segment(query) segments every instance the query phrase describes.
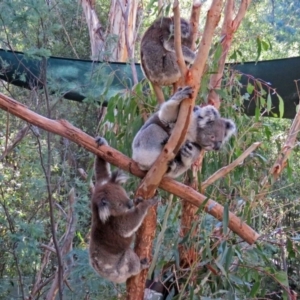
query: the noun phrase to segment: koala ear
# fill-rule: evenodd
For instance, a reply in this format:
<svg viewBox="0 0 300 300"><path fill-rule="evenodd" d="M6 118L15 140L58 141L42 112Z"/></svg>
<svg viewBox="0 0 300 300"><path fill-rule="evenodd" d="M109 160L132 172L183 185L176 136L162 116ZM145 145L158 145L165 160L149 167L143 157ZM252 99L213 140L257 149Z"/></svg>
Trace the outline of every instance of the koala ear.
<svg viewBox="0 0 300 300"><path fill-rule="evenodd" d="M225 124L225 141L226 141L234 134L235 134L237 130L236 127L235 123L230 119L223 119Z"/></svg>
<svg viewBox="0 0 300 300"><path fill-rule="evenodd" d="M220 115L218 111L215 107L211 105L208 105L204 107L195 106L194 109L194 113L197 117L197 122L199 127L202 128L206 127L208 123L214 122L215 120L220 118Z"/></svg>
<svg viewBox="0 0 300 300"><path fill-rule="evenodd" d="M122 171L118 169L119 170L114 171L111 176L110 182L118 184L124 184L128 179L128 178L127 174L123 173Z"/></svg>

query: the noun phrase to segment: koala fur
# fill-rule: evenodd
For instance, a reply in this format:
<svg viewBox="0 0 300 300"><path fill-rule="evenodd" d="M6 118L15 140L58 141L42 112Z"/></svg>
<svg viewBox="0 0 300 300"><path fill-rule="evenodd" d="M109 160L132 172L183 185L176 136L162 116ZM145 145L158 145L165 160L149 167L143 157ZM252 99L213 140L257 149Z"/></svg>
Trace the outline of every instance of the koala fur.
<svg viewBox="0 0 300 300"><path fill-rule="evenodd" d="M91 199L92 219L91 236L89 250L90 262L92 266L99 275L113 282L118 283L125 282L128 278L137 274L142 270L148 267L148 263L146 259L140 259L134 251L130 248L136 231L137 231L146 215L149 208L157 203L158 199L154 198L149 200L143 201L139 198L139 203L135 206L132 200L128 196L121 184L125 182L127 178L119 169L111 174L109 164L101 158L97 156L95 159L95 172L96 180L95 189ZM103 137L97 137L96 141L99 146L108 143Z"/></svg>
<svg viewBox="0 0 300 300"><path fill-rule="evenodd" d="M191 123L187 132L186 139L175 158L169 162L169 168L166 175L173 178L177 177L190 168L199 156L201 149L210 150L219 150L224 143L235 133L236 127L233 121L229 119L221 118L219 112L213 106L209 105L204 107L195 106L192 116ZM132 159L137 162L141 170L149 170L161 152L164 146L167 142L175 125L178 115L180 105L183 99L188 98L192 93L192 88L187 86L178 90L168 101L164 102L156 113L151 116L138 132L135 137L132 144Z"/></svg>
<svg viewBox="0 0 300 300"><path fill-rule="evenodd" d="M141 43L140 58L141 56L141 66L145 77L149 79L153 86L154 90L160 90L157 95L159 103L163 103L163 95L160 86L165 86L173 84L177 82L181 76L180 70L178 66L177 59L174 47L174 24L173 18L163 17L158 19L147 29L142 38ZM181 38L182 50L185 61L190 64L194 63L195 54L191 49L193 41L193 36L190 24L187 20L181 18Z"/></svg>

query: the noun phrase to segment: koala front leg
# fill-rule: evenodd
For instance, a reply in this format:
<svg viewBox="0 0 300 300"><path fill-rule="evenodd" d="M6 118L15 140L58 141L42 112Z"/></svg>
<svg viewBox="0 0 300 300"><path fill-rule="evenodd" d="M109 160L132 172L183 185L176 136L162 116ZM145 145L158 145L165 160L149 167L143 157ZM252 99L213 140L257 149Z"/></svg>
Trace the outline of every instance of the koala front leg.
<svg viewBox="0 0 300 300"><path fill-rule="evenodd" d="M96 155L95 159L94 166L96 182L101 182L108 179L110 176L110 164L108 163L100 157ZM108 143L105 138L98 136L95 139L96 144L97 142L97 146L108 145Z"/></svg>
<svg viewBox="0 0 300 300"><path fill-rule="evenodd" d="M182 45L182 48L183 56L186 62L187 62L190 64L192 64L194 62L196 55L191 49L186 46ZM164 41L163 44L164 48L168 51L170 52L174 52L175 54L174 41L172 38L169 42L169 40Z"/></svg>
<svg viewBox="0 0 300 300"><path fill-rule="evenodd" d="M196 57L196 54L189 48L185 46L182 46L182 50L185 61L186 62L190 64L192 64L194 61Z"/></svg>
<svg viewBox="0 0 300 300"><path fill-rule="evenodd" d="M185 88L179 88L175 94L167 101L162 104L158 112L158 116L161 122L166 125L176 122L178 116L179 108L179 107L182 101L187 98L191 97L193 90L191 87L187 86L183 87Z"/></svg>
<svg viewBox="0 0 300 300"><path fill-rule="evenodd" d="M118 217L120 218L119 224L123 224L118 229L117 227L118 233L124 237L129 237L133 235L138 229L143 221L146 215L149 208L157 203L159 199L158 197L154 197L154 198L147 200L137 200L139 201L137 205L131 210L123 216Z"/></svg>
<svg viewBox="0 0 300 300"><path fill-rule="evenodd" d="M200 153L201 147L196 144L189 141L186 141L184 145L181 148L175 158L175 159L169 162L169 169L166 174L166 176L170 177L175 178L179 176L190 168L192 164L196 161Z"/></svg>

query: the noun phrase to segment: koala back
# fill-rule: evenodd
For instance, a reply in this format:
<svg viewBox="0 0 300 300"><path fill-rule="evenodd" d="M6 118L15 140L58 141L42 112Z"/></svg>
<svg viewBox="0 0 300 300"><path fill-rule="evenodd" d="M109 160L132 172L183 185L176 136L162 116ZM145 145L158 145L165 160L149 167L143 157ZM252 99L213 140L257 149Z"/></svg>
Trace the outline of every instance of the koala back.
<svg viewBox="0 0 300 300"><path fill-rule="evenodd" d="M101 180L96 183L94 192L91 199L92 217L91 239L90 248L93 251L98 248L103 250L104 252L106 248L109 253L113 252L118 253L129 247L132 242L133 236L127 237L120 236L117 229L122 228L123 216L134 207L134 203L128 196L125 190L121 185L127 178L119 169L110 175L106 180Z"/></svg>
<svg viewBox="0 0 300 300"><path fill-rule="evenodd" d="M141 67L146 77L152 82L161 85L170 85L177 81L181 75L178 67L176 55L174 49L174 29L173 18L163 17L154 21L154 23L147 29L142 38L141 43L141 49L140 53L141 57ZM192 45L192 35L189 22L181 18L182 45L190 48Z"/></svg>

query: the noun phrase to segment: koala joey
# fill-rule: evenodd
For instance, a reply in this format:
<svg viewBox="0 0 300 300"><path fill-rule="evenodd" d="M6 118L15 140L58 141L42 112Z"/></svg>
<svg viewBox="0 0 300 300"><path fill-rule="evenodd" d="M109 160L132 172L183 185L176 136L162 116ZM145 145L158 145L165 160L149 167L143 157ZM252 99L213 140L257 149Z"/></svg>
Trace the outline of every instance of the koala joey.
<svg viewBox="0 0 300 300"><path fill-rule="evenodd" d="M140 259L134 251L130 248L136 231L137 231L146 215L149 208L158 202L158 198L142 201L140 198L136 206L128 196L121 184L125 182L128 178L119 170L110 173L110 164L97 156L95 159L95 172L96 182L91 201L92 217L91 236L89 250L90 262L92 266L99 275L113 282L118 283L124 282L130 277L137 274L142 270L148 267L148 263L146 259ZM107 141L101 137L97 137L96 141L98 145L107 145Z"/></svg>
<svg viewBox="0 0 300 300"><path fill-rule="evenodd" d="M174 27L173 18L163 17L158 19L147 29L142 38L141 43L141 66L145 76L150 80L161 104L164 101L162 92L160 86L164 86L173 84L177 82L181 75L177 62L174 46ZM193 39L193 34L189 22L181 17L181 40L183 56L186 62L192 64L195 58L195 53L191 50Z"/></svg>
<svg viewBox="0 0 300 300"><path fill-rule="evenodd" d="M195 106L192 116L191 122L187 132L186 139L175 158L169 162L169 167L166 176L174 178L180 175L188 169L189 169L199 156L201 149L210 150L219 150L224 143L235 133L236 127L233 121L229 119L221 118L219 112L213 106L209 105L204 107ZM192 88L188 86L180 89L167 101L162 104L157 112L151 116L138 132L135 137L132 144L132 159L137 162L141 170L149 170L161 152L164 146L167 142L171 134L177 119L180 105L183 99L190 97L192 93Z"/></svg>

